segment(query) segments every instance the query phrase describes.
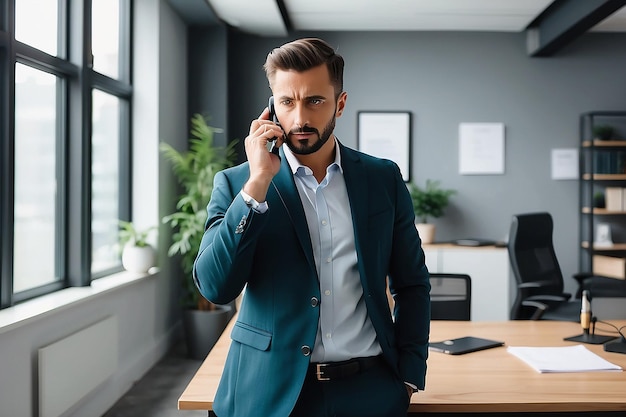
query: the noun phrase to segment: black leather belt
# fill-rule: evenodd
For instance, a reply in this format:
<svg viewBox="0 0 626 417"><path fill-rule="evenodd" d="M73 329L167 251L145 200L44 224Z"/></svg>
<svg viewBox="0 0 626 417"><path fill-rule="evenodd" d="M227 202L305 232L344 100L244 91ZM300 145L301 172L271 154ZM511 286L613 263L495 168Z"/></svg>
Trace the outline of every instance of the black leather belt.
<svg viewBox="0 0 626 417"><path fill-rule="evenodd" d="M319 381L328 381L343 378L357 374L383 363L383 358L380 356L357 358L339 362L317 363L311 363L309 366L309 374L315 379Z"/></svg>

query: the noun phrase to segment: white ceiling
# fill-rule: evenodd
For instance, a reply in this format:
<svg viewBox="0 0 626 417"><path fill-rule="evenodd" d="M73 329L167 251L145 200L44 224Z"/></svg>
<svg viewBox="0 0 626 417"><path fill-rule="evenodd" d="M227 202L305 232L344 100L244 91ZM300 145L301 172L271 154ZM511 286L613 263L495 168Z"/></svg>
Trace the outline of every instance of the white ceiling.
<svg viewBox="0 0 626 417"><path fill-rule="evenodd" d="M294 30L315 31L481 31L523 32L529 23L550 4L553 0L282 0ZM288 32L276 0L206 0L220 19L242 31L263 36L286 36ZM594 27L592 31L609 31L626 32L626 8L622 8Z"/></svg>

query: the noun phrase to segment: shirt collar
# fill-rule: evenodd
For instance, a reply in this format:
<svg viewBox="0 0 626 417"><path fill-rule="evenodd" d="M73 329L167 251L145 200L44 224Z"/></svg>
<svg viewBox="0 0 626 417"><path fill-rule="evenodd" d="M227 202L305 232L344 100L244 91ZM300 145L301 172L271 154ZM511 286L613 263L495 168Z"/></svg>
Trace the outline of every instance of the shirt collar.
<svg viewBox="0 0 626 417"><path fill-rule="evenodd" d="M298 169L302 167L305 172L312 172L309 167L307 167L299 162L288 146L283 144L283 151L291 170L292 174L296 175ZM335 165L343 175L343 170L341 162L341 154L338 141L333 135L333 139L335 142L335 149L336 149L334 162L330 164L327 168L327 173Z"/></svg>

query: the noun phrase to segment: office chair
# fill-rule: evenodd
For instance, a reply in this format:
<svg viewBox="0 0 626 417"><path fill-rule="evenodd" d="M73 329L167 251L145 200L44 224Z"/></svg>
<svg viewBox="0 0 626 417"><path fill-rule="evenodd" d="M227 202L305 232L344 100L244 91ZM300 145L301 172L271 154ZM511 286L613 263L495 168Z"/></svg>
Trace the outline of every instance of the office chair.
<svg viewBox="0 0 626 417"><path fill-rule="evenodd" d="M582 280L582 287L589 292L593 316L600 320L626 319L626 280L599 276L593 276Z"/></svg>
<svg viewBox="0 0 626 417"><path fill-rule="evenodd" d="M431 300L431 320L454 320L469 321L471 318L471 279L469 275L464 274L430 273L431 290L430 294Z"/></svg>
<svg viewBox="0 0 626 417"><path fill-rule="evenodd" d="M581 304L579 300L571 300L571 294L563 292L564 286L562 273L555 252L553 244L553 221L551 215L546 212L513 215L509 235L508 252L517 285L517 294L510 315L511 320L527 319L536 320L540 319L574 321L579 322Z"/></svg>

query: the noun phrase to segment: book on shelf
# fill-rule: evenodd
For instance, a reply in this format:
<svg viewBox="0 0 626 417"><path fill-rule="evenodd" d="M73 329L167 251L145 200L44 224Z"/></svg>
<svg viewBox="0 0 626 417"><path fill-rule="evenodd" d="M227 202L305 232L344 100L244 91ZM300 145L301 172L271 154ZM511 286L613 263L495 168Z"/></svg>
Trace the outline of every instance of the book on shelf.
<svg viewBox="0 0 626 417"><path fill-rule="evenodd" d="M594 174L623 174L626 170L626 152L622 151L597 151L594 155Z"/></svg>
<svg viewBox="0 0 626 417"><path fill-rule="evenodd" d="M600 255L593 255L592 261L593 265L592 271L594 275L604 276L617 279L626 280L626 259L612 256Z"/></svg>
<svg viewBox="0 0 626 417"><path fill-rule="evenodd" d="M626 194L623 187L605 187L605 203L607 211L624 211L624 201Z"/></svg>

